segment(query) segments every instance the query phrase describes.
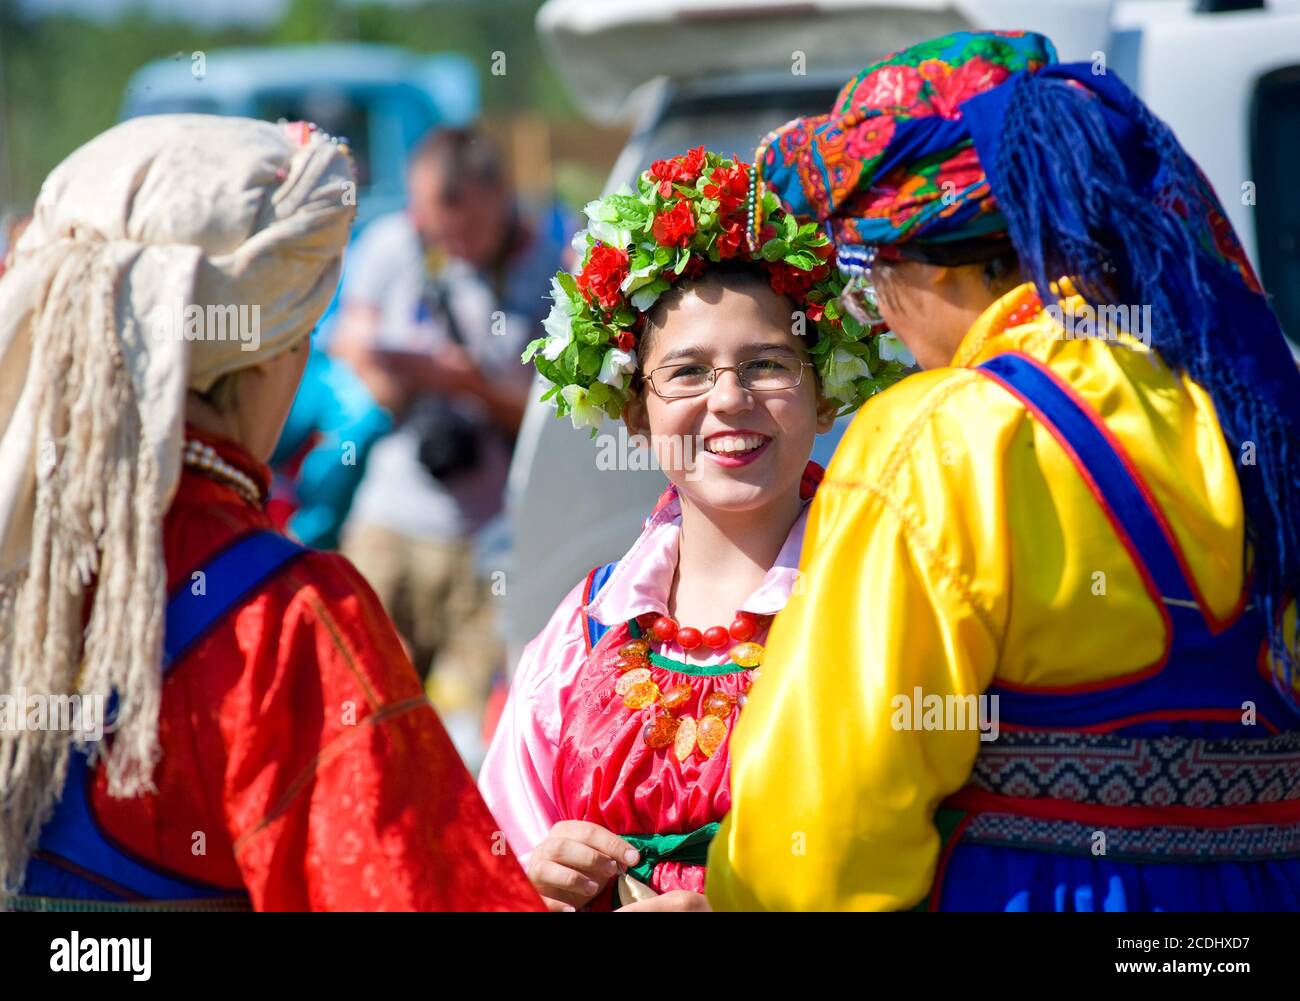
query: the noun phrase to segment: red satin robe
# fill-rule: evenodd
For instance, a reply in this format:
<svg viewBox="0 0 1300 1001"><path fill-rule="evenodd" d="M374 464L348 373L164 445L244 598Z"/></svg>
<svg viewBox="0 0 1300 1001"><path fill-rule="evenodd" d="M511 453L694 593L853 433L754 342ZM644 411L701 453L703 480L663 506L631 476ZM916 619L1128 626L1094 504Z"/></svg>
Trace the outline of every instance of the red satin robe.
<svg viewBox="0 0 1300 1001"><path fill-rule="evenodd" d="M174 874L249 894L257 910L540 910L540 903L423 692L395 631L372 590L345 557L315 550L292 561L223 621L172 669L164 685L160 723L162 758L154 776L158 793L128 800L109 798L102 768L92 795L93 808L104 831L127 851ZM192 571L240 534L273 527L266 513L214 478L186 469L163 527L169 591L190 581ZM235 443L188 428L187 435L198 437L264 487L270 473Z"/></svg>

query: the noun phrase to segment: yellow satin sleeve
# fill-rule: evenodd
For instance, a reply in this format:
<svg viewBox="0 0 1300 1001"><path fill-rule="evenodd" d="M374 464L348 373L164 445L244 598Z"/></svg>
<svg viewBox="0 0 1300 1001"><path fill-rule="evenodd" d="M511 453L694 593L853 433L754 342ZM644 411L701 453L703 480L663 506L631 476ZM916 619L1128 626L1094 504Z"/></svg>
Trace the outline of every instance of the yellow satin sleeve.
<svg viewBox="0 0 1300 1001"><path fill-rule="evenodd" d="M1009 331L1002 329L1021 289L990 307L965 338L952 367L919 373L867 403L845 435L809 513L798 587L771 630L763 669L731 738L732 808L711 848L706 892L717 909L899 909L917 904L929 892L940 847L932 816L941 799L964 785L981 743L977 729L909 729L898 726L899 697L979 695L996 679L1043 685L1069 685L1136 672L1161 657L1165 641L1162 618L1104 512L1060 445L1008 392L968 367L1010 349L1044 361L1096 410L1132 457L1169 522L1213 615L1225 618L1237 604L1243 584L1244 524L1232 457L1207 396L1142 349L1092 340L1062 340L1046 315Z"/></svg>

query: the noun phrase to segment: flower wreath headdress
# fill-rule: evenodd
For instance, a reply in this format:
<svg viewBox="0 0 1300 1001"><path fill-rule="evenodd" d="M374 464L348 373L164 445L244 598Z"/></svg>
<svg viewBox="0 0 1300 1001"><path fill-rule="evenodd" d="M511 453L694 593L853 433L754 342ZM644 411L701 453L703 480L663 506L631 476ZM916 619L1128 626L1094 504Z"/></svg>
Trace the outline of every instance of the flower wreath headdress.
<svg viewBox="0 0 1300 1001"><path fill-rule="evenodd" d="M774 193L754 189L750 165L699 148L654 164L637 178L635 192L626 188L587 205L588 227L574 239L582 258L579 274L558 273L551 283L552 308L543 325L547 335L530 342L522 355L552 384L541 399L551 401L559 417L570 416L575 427L599 427L604 414L616 419L632 394L638 338L650 307L676 282L700 275L710 264L735 259L755 262L763 269L774 292L788 295L801 307L804 332L813 336L810 351L824 395L837 402L843 415L904 375L908 355L891 333L875 332L844 312L839 300L846 281L832 265L833 245L815 222L802 223L784 211ZM764 224L755 237L751 232L756 207Z"/></svg>

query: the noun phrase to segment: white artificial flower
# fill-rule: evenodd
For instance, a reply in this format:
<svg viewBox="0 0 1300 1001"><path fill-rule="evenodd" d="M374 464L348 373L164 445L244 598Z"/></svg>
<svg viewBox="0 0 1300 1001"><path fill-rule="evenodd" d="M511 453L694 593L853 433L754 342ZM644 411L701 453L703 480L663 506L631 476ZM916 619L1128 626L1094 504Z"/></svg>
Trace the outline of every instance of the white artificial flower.
<svg viewBox="0 0 1300 1001"><path fill-rule="evenodd" d="M604 358L597 380L617 389L622 389L624 385L624 374L634 372L637 364L635 353L626 351L616 346L610 348Z"/></svg>
<svg viewBox="0 0 1300 1001"><path fill-rule="evenodd" d="M575 429L580 429L584 426L600 428L603 418L603 412L601 408L590 403L588 399L588 390L576 384L570 384L563 387L560 394L569 406L571 419Z"/></svg>
<svg viewBox="0 0 1300 1001"><path fill-rule="evenodd" d="M588 233L598 241L610 247L623 248L633 242L632 231L626 228L619 228L610 221L600 220L592 220L588 227Z"/></svg>
<svg viewBox="0 0 1300 1001"><path fill-rule="evenodd" d="M570 336L567 334L563 336L556 336L548 338L547 342L543 345L541 353L546 360L554 362L563 354L571 340Z"/></svg>
<svg viewBox="0 0 1300 1001"><path fill-rule="evenodd" d="M558 277L552 276L550 280L550 296L555 306L563 309L567 314L572 315L573 311L573 306L569 296L564 290L559 281Z"/></svg>
<svg viewBox="0 0 1300 1001"><path fill-rule="evenodd" d="M546 343L543 345L541 353L548 361L556 361L572 341L572 318L561 305L560 301L556 301L543 323L543 327L548 336Z"/></svg>
<svg viewBox="0 0 1300 1001"><path fill-rule="evenodd" d="M836 348L826 365L826 370L823 374L823 392L830 397L847 403L855 399L857 393L854 383L858 379L871 377L870 369L865 359L842 348Z"/></svg>
<svg viewBox="0 0 1300 1001"><path fill-rule="evenodd" d="M897 336L891 332L885 332L878 335L877 340L879 355L883 362L898 361L909 367L916 365L915 357Z"/></svg>

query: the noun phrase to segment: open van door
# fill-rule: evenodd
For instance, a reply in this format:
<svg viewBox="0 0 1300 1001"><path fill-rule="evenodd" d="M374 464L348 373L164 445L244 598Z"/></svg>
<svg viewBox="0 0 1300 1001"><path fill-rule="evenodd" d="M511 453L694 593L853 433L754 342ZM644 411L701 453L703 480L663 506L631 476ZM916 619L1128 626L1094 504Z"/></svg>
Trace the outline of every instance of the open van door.
<svg viewBox="0 0 1300 1001"><path fill-rule="evenodd" d="M1176 17L1160 16L1124 21L1122 8L1115 27L1117 39L1133 38L1136 69L1123 74L1158 116L1167 122L1201 167L1219 195L1229 219L1242 240L1293 344L1300 333L1300 192L1295 183L1300 155L1300 9L1273 8L1219 13L1180 11Z"/></svg>

